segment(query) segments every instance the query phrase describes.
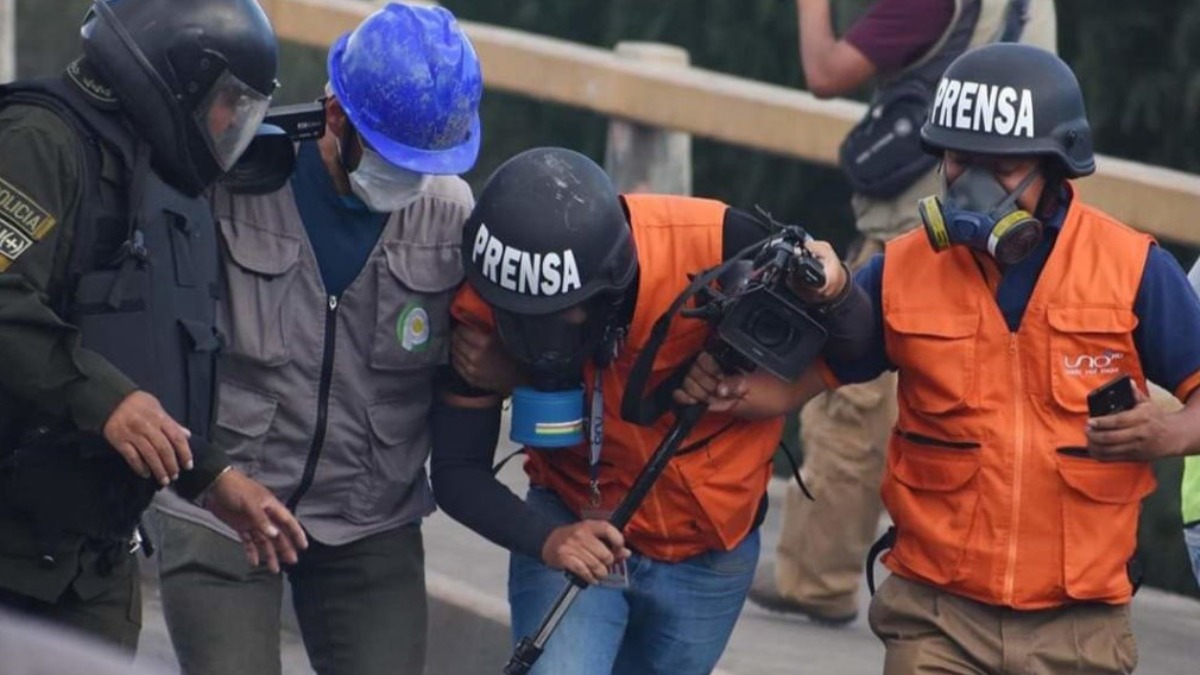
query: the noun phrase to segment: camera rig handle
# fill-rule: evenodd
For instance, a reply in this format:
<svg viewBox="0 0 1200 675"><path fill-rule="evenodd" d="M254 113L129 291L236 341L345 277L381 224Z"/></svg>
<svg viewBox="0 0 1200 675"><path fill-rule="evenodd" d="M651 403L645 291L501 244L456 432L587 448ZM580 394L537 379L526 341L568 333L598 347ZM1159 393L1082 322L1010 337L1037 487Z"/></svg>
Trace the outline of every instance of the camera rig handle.
<svg viewBox="0 0 1200 675"><path fill-rule="evenodd" d="M683 442L707 409L707 404L697 403L682 408L677 412L676 421L641 471L630 489L609 518L609 522L619 530L623 530ZM580 592L587 588L588 583L577 575L567 571L567 582L544 618L536 633L532 636L522 636L503 671L504 675L524 675L530 670L542 653L547 642Z"/></svg>

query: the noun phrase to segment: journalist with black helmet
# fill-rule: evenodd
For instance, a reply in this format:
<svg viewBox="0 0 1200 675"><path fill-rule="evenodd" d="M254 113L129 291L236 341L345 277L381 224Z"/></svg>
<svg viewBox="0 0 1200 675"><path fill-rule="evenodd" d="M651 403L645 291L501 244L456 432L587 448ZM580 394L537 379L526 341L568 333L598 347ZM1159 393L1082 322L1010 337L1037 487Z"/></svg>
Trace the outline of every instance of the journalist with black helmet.
<svg viewBox="0 0 1200 675"><path fill-rule="evenodd" d="M207 492L209 508L239 528L259 531L260 551L279 549L285 559L303 535L284 507L242 480L209 445L215 354L214 305L217 253L211 212L199 195L236 162L258 128L275 88L277 41L264 13L254 0L96 0L81 28L83 54L59 77L0 86L0 381L0 605L85 630L133 653L140 628L140 599L136 560L138 519L156 491L168 485L190 499Z"/></svg>
<svg viewBox="0 0 1200 675"><path fill-rule="evenodd" d="M757 562L764 495L783 418L749 421L722 414L702 417L622 533L607 521L673 423L666 383L683 374L710 334L705 322L679 315L657 339L653 325L689 285L689 278L764 242L771 233L757 217L714 200L660 195L618 194L601 168L581 154L560 148L535 148L509 159L489 178L464 229L462 253L467 279L451 310L458 322L432 421L431 481L440 507L452 517L511 551L509 590L514 640L532 634L563 586L562 569L595 586L578 596L530 673L709 673L720 657L744 601ZM812 256L825 282L814 287L789 278L785 283L829 334L826 348L852 356L870 319L870 308L827 242L809 241L803 254L791 247L786 256ZM500 428L500 399L512 392L512 438L526 448L531 487L524 501L493 477L491 467ZM622 394L636 374L638 355L654 349L646 385L666 394L623 412Z"/></svg>
<svg viewBox="0 0 1200 675"><path fill-rule="evenodd" d="M1200 345L1178 337L1200 334L1200 303L1175 259L1148 236L1081 202L1070 182L1096 168L1080 84L1067 64L1051 53L1028 45L995 44L961 55L946 69L921 134L926 148L941 158L942 190L918 203L925 231L899 236L856 275L876 307L870 348L856 361L837 360L787 386L755 375L726 377L703 358L676 393L677 400L754 417L793 409L826 388L874 379L888 369L898 373L899 417L889 442L882 497L895 526L877 545L891 573L872 598L869 624L887 648L883 672L1012 673L1012 655L1020 654L1022 672L1129 673L1138 663L1128 606L1137 585L1135 550L1140 501L1155 489L1151 460L1200 452ZM1114 386L1132 382L1128 409L1094 410L1088 394ZM1145 388L1149 380L1172 392L1187 405L1170 415L1150 401Z"/></svg>

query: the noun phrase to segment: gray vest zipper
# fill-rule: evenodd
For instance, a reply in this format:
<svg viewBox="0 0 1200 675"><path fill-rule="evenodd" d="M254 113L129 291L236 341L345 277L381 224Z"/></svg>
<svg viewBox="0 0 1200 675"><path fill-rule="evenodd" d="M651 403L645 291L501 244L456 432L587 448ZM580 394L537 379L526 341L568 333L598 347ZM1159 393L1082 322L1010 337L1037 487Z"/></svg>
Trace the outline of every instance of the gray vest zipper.
<svg viewBox="0 0 1200 675"><path fill-rule="evenodd" d="M327 416L337 329L337 319L338 297L334 295L329 295L326 316L321 373L319 384L317 418L312 441L300 484L287 503L289 510L295 512L298 503L311 486L322 450L327 427Z"/></svg>

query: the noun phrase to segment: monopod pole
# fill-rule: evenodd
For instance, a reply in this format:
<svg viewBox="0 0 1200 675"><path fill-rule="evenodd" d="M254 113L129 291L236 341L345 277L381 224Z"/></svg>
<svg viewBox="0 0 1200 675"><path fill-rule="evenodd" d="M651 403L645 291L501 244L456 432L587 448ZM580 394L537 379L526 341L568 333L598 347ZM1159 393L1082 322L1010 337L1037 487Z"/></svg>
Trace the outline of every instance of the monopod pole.
<svg viewBox="0 0 1200 675"><path fill-rule="evenodd" d="M624 497L608 521L617 529L623 531L625 527L684 440L707 409L707 404L697 403L682 408L677 414L675 422L636 479L628 494ZM525 675L530 670L542 653L547 642L580 592L587 587L588 583L573 573L567 572L567 583L547 613L535 635L522 637L504 669L504 675Z"/></svg>

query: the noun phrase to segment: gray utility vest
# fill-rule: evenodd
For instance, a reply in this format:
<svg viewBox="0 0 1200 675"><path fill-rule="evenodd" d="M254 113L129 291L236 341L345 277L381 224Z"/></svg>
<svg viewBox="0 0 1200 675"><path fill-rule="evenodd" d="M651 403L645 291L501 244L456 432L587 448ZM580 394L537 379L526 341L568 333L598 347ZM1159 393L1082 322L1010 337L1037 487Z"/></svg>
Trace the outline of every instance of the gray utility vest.
<svg viewBox="0 0 1200 675"><path fill-rule="evenodd" d="M474 203L468 185L457 177L435 177L415 201L390 217L363 270L339 298L326 294L314 254L296 207L290 183L275 193L259 196L214 194L213 203L224 241L223 294L218 323L227 343L221 359L215 440L237 467L266 486L292 509L315 540L338 546L421 518L434 509L424 465L431 447L427 419L432 400L432 383L437 367L447 361L452 295L463 277L460 251L462 226ZM232 537L232 531L201 510L165 492L158 503L164 511L197 522Z"/></svg>
<svg viewBox="0 0 1200 675"><path fill-rule="evenodd" d="M988 42L1017 40L1022 36L1031 0L955 0L954 15L939 40L918 60L903 70L883 80L873 96L865 115L843 142L839 151L839 161L855 193L879 199L893 198L911 186L936 166L938 158L925 152L919 141L919 131L942 75L950 63L969 49Z"/></svg>
<svg viewBox="0 0 1200 675"><path fill-rule="evenodd" d="M186 196L165 183L150 167L150 147L136 138L120 117L92 106L74 89L58 79L0 87L3 104L31 104L52 110L72 127L85 145L80 199L70 253L55 305L60 317L80 330L82 347L100 354L144 390L157 397L168 414L191 430L190 445L195 453L207 452L212 417L216 352L215 309L218 275L215 225L206 200ZM151 480L138 477L100 435L81 432L63 422L44 419L29 410L30 414L18 420L15 447L1 448L0 492L6 504L29 517L46 552L69 534L127 541L158 486ZM3 415L22 415L22 410L4 410Z"/></svg>

